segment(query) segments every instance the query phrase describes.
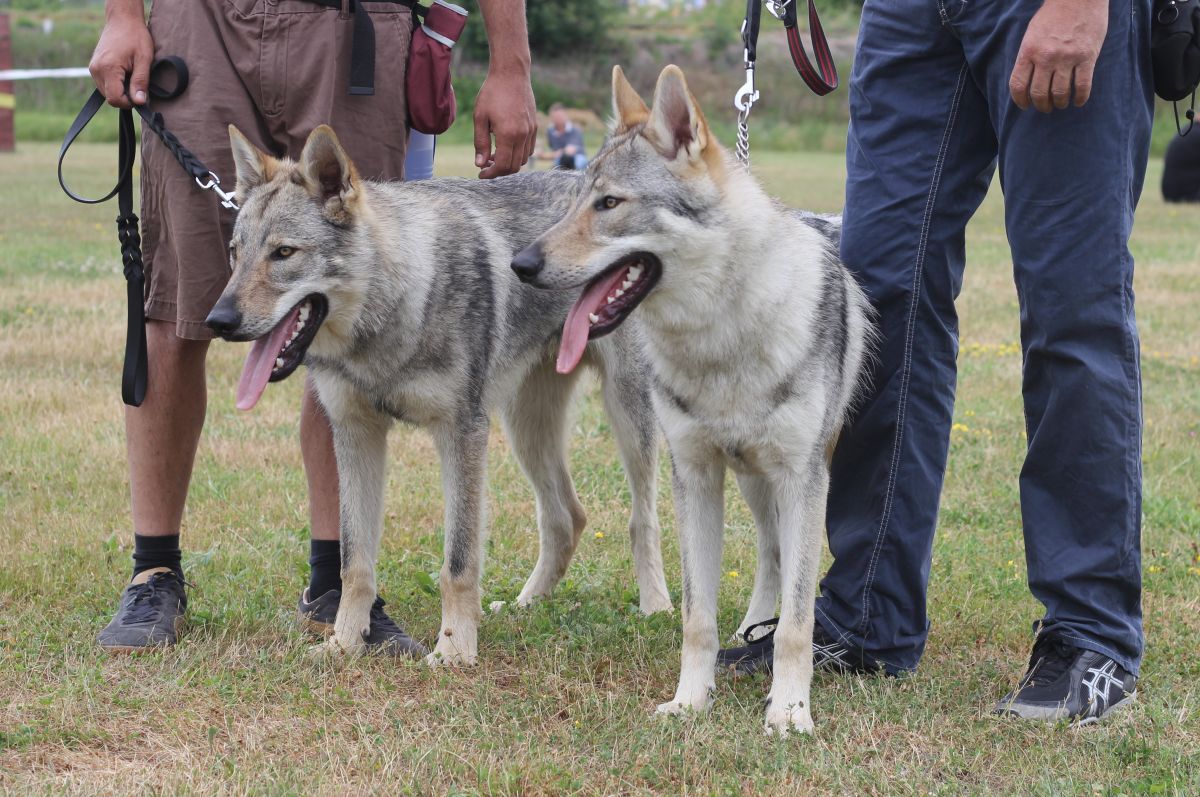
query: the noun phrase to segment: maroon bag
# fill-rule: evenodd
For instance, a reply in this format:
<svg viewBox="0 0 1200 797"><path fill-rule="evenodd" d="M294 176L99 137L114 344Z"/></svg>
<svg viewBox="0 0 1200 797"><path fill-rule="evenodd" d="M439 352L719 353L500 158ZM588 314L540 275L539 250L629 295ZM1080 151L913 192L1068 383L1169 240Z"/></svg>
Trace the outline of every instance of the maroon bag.
<svg viewBox="0 0 1200 797"><path fill-rule="evenodd" d="M407 63L406 84L406 95L411 128L422 133L436 135L445 132L453 123L456 113L456 102L450 75L451 51L466 26L467 10L443 0L435 0L425 11L423 23L414 29Z"/></svg>

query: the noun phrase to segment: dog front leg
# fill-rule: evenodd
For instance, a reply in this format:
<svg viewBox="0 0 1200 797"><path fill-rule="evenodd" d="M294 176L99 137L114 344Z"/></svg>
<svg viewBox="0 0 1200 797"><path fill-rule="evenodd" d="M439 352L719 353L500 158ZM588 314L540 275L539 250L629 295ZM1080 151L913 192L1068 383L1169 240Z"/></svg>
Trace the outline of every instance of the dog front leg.
<svg viewBox="0 0 1200 797"><path fill-rule="evenodd" d="M766 732L784 735L793 730L810 734L814 727L811 715L810 690L813 671L812 641L814 618L814 598L818 574L828 486L828 472L823 463L810 479L789 478L775 485L776 501L780 508L780 550L783 598L780 622L774 637L774 662L772 686L769 693L765 721Z"/></svg>
<svg viewBox="0 0 1200 797"><path fill-rule="evenodd" d="M342 402L329 402L336 407L330 413L339 483L342 593L330 646L345 652L362 651L370 628L370 611L377 594L376 565L382 532L386 461L386 438L390 420L366 406L347 406Z"/></svg>
<svg viewBox="0 0 1200 797"><path fill-rule="evenodd" d="M489 421L483 414L474 418L438 427L433 433L440 457L445 508L444 531L444 560L440 575L440 590L442 598L442 621L435 649L426 659L429 664L475 664L478 653L478 627L482 615L480 589L486 502L486 453Z"/></svg>
<svg viewBox="0 0 1200 797"><path fill-rule="evenodd" d="M715 666L718 649L717 620L717 599L723 541L724 466L717 461L687 462L676 456L673 460L673 486L679 535L683 578L682 600L683 638L680 679L674 699L657 707L658 713L674 714L689 710L705 710L710 706L715 685Z"/></svg>

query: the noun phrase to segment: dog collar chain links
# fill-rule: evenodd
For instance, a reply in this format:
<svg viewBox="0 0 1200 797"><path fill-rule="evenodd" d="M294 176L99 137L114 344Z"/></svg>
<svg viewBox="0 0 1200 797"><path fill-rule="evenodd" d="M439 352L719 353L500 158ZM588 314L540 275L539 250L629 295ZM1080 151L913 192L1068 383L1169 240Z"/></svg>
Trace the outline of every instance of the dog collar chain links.
<svg viewBox="0 0 1200 797"><path fill-rule="evenodd" d="M70 189L62 176L66 152L107 101L100 91L95 89L66 133L58 158L58 180L61 188L71 199L86 204L99 204L117 196L119 212L116 222L127 289L128 324L122 378L122 400L129 406L140 406L145 397L148 383L148 365L144 300L145 280L138 215L133 210L133 165L136 158L137 135L133 120L134 111L141 117L144 129L151 130L201 189L214 191L220 198L222 206L235 211L239 209L234 196L220 187L220 179L210 170L166 128L161 114L151 112L148 104L120 110L118 121L118 175L116 185L104 196L97 198L83 197ZM152 99L171 99L183 93L188 83L188 70L183 59L171 56L155 61L152 66L149 93ZM174 72L174 82L161 83L155 77L165 77L167 72ZM128 98L128 75L125 90Z"/></svg>
<svg viewBox="0 0 1200 797"><path fill-rule="evenodd" d="M835 90L839 84L836 67L813 0L807 0L810 41L817 62L815 67L809 59L800 36L796 8L798 0L747 0L746 14L739 33L744 45L744 61L745 81L735 94L734 106L738 113L736 156L745 168L749 169L749 116L752 106L761 98L755 79L758 40L762 8L764 4L772 15L784 23L792 61L801 78L816 95L823 96Z"/></svg>

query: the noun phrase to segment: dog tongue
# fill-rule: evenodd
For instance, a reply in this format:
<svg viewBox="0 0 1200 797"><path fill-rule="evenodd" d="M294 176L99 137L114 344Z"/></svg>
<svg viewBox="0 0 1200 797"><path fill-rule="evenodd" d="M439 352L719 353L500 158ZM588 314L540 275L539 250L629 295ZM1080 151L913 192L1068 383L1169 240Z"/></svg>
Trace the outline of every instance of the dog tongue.
<svg viewBox="0 0 1200 797"><path fill-rule="evenodd" d="M628 272L628 268L619 268L611 276L599 278L587 287L571 308L564 324L556 366L557 373L568 374L579 364L588 342L590 331L589 314L596 314L607 305L606 298L625 278Z"/></svg>
<svg viewBox="0 0 1200 797"><path fill-rule="evenodd" d="M287 316L267 335L254 341L245 361L244 368L237 387L236 402L237 409L247 411L253 408L261 397L269 381L275 361L283 347L289 333L298 319L299 306Z"/></svg>

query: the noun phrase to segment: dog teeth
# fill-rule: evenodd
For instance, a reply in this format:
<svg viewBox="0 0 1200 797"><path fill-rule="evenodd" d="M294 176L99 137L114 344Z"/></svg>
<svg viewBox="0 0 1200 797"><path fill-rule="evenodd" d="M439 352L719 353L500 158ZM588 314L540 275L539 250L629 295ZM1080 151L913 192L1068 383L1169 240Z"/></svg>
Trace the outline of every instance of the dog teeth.
<svg viewBox="0 0 1200 797"><path fill-rule="evenodd" d="M304 328L306 322L302 317L297 323L294 334L297 333Z"/></svg>
<svg viewBox="0 0 1200 797"><path fill-rule="evenodd" d="M278 367L283 367L284 363L284 361L281 357L277 357L275 361L275 367L280 368Z"/></svg>
<svg viewBox="0 0 1200 797"><path fill-rule="evenodd" d="M599 323L599 316L593 313L588 315L589 321L593 324Z"/></svg>
<svg viewBox="0 0 1200 797"><path fill-rule="evenodd" d="M607 303L610 304L614 302L615 298L616 297L611 295L607 297ZM618 292L618 297L620 294L620 292Z"/></svg>
<svg viewBox="0 0 1200 797"><path fill-rule="evenodd" d="M624 295L625 291L624 289L618 289L615 293L615 297L619 298L620 297Z"/></svg>
<svg viewBox="0 0 1200 797"><path fill-rule="evenodd" d="M301 324L306 321L310 313L310 306L306 304L301 307L299 314L299 319Z"/></svg>
<svg viewBox="0 0 1200 797"><path fill-rule="evenodd" d="M628 278L633 281L637 280L641 277L643 270L643 266L639 263L629 268L628 273Z"/></svg>
<svg viewBox="0 0 1200 797"><path fill-rule="evenodd" d="M626 279L622 284L622 290L628 290L634 284L634 280Z"/></svg>

